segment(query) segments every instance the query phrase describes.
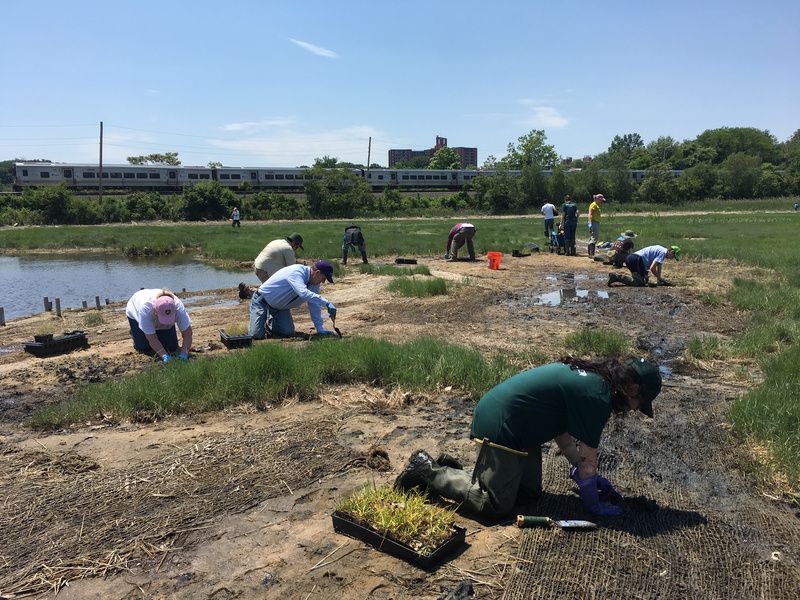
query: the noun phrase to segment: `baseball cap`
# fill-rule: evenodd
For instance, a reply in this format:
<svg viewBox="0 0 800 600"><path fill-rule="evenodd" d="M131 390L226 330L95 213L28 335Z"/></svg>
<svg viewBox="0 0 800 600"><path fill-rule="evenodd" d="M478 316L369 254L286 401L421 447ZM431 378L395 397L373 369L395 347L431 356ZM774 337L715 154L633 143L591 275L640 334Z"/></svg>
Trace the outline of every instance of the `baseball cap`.
<svg viewBox="0 0 800 600"><path fill-rule="evenodd" d="M295 243L300 247L298 248L304 249L302 243L303 245L303 237L298 233L292 233L289 237L288 235L287 241Z"/></svg>
<svg viewBox="0 0 800 600"><path fill-rule="evenodd" d="M639 410L646 415L652 418L653 416L652 402L660 392L662 385L662 379L658 368L656 364L650 361L643 359L631 358L626 361L626 364L632 367L637 374L639 381L641 396L641 403Z"/></svg>
<svg viewBox="0 0 800 600"><path fill-rule="evenodd" d="M314 264L315 268L324 274L328 282L333 283L333 267L329 261L325 260L317 260Z"/></svg>
<svg viewBox="0 0 800 600"><path fill-rule="evenodd" d="M674 256L675 260L679 260L679 257L681 253L681 249L680 247L676 245L672 245L670 249L674 251Z"/></svg>
<svg viewBox="0 0 800 600"><path fill-rule="evenodd" d="M166 326L173 325L176 320L176 305L174 299L170 296L165 295L157 298L154 304L159 324Z"/></svg>
<svg viewBox="0 0 800 600"><path fill-rule="evenodd" d="M626 230L620 234L623 236L629 238L636 238L637 234L632 230Z"/></svg>
<svg viewBox="0 0 800 600"><path fill-rule="evenodd" d="M605 201L604 195L602 194L596 194L594 198L596 200Z"/></svg>

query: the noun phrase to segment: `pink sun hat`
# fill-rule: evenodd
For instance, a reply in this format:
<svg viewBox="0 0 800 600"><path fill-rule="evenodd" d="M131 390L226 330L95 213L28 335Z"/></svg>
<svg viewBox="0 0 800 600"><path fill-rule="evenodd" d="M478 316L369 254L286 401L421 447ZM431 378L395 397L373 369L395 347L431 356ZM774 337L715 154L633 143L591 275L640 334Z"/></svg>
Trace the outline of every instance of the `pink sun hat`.
<svg viewBox="0 0 800 600"><path fill-rule="evenodd" d="M176 305L174 299L170 296L165 295L156 299L154 305L159 323L165 326L173 325L176 321Z"/></svg>

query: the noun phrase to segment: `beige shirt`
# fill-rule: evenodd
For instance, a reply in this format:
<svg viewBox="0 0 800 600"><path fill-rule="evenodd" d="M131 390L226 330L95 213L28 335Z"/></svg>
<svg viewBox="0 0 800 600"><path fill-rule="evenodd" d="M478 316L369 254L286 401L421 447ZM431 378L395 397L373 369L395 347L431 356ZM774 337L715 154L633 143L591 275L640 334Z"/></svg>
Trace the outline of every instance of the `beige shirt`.
<svg viewBox="0 0 800 600"><path fill-rule="evenodd" d="M256 258L254 262L254 268L264 271L270 276L282 268L296 263L296 257L295 252L290 243L285 239L278 239L270 242L261 252Z"/></svg>

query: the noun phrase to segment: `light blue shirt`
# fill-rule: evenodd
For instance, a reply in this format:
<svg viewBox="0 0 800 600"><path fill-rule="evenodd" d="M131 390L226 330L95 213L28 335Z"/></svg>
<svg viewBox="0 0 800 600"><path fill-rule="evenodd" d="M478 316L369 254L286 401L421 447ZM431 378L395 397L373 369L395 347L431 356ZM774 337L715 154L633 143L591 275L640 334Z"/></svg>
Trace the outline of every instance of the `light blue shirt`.
<svg viewBox="0 0 800 600"><path fill-rule="evenodd" d="M649 270L652 263L654 262L662 264L666 256L667 248L659 245L654 245L643 248L635 253L641 256L645 265L645 269Z"/></svg>
<svg viewBox="0 0 800 600"><path fill-rule="evenodd" d="M280 269L258 288L258 292L273 309L280 310L287 310L298 307L307 302L310 317L317 331L323 331L323 321L320 310L330 302L319 294L320 285L309 284L311 273L311 268L305 265L296 264L287 266Z"/></svg>

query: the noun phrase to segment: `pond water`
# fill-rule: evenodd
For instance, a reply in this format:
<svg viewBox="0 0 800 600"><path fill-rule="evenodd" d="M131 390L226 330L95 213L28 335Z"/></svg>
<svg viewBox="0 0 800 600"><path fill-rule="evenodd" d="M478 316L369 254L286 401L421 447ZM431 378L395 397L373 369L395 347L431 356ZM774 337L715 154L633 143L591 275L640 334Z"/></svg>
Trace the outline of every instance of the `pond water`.
<svg viewBox="0 0 800 600"><path fill-rule="evenodd" d="M602 299L609 299L609 293L605 291L595 291L573 288L563 288L555 291L541 294L537 296L536 305L557 306L568 302L577 298L586 298L592 295Z"/></svg>
<svg viewBox="0 0 800 600"><path fill-rule="evenodd" d="M107 297L112 301L125 300L141 288L167 288L174 291L234 288L242 281L257 283L255 276L250 272L224 270L201 262L195 258L184 256L149 259L132 259L101 254L77 254L73 255L41 255L16 257L0 256L0 307L4 307L6 320L43 312L43 297L60 298L62 309L80 307L85 299L90 307L95 306L95 296L99 296L102 304Z"/></svg>

